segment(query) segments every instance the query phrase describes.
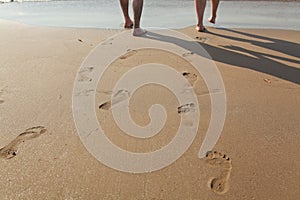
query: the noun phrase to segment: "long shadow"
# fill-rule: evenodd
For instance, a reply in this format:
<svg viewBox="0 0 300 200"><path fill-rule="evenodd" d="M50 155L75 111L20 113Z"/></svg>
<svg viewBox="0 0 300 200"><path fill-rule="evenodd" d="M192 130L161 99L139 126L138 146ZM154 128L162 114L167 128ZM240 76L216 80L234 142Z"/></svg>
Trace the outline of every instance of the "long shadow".
<svg viewBox="0 0 300 200"><path fill-rule="evenodd" d="M236 30L224 28L220 29L223 30L234 33L253 38L254 39L258 39L267 41L269 42L263 42L256 40L251 40L243 38L235 37L228 35L218 34L220 33L208 32L211 34L221 37L225 38L242 42L246 42L254 45L279 52L292 56L299 58L300 56L300 44L274 38L271 38L259 35L243 32ZM299 64L300 60L298 60Z"/></svg>
<svg viewBox="0 0 300 200"><path fill-rule="evenodd" d="M169 43L172 43L181 47L200 56L220 62L235 66L249 69L268 74L300 85L300 68L293 67L288 65L269 58L269 57L298 64L300 64L300 60L296 60L259 52L248 50L241 47L233 46L225 46L222 48L217 47L204 43L193 41L184 40L176 37L168 36L151 32L148 32L148 34L142 37ZM229 36L213 33L209 32L209 33L220 36L226 38L232 39L245 42L249 42L258 46L266 48L285 53L286 54L298 57L300 50L298 52L290 51L289 48L294 49L298 49L300 44L293 43L286 41L263 37L264 36L257 36L257 38L266 40L273 41L272 44L266 44L262 42ZM233 50L238 51L252 55L254 57L231 51ZM284 48L281 46L283 44ZM202 50L201 45L203 48Z"/></svg>

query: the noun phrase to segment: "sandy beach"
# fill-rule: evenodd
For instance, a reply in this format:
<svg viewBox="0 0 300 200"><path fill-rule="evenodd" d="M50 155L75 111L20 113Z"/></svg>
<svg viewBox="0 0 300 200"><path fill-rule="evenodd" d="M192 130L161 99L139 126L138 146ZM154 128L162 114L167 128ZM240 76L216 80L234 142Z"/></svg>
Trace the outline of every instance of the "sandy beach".
<svg viewBox="0 0 300 200"><path fill-rule="evenodd" d="M141 125L149 124L148 107L155 103L161 103L168 111L167 126L156 136L146 140L135 139L125 134L115 125L110 108L100 110L98 106L110 100L112 84L130 67L153 59L172 66L181 73L188 72L194 76L187 78L196 92L201 112L201 119L197 136L188 150L175 162L169 166L151 173L137 174L125 173L109 168L94 158L86 149L79 138L73 118L72 103L72 95L74 84L79 68L89 52L101 42L123 30L55 28L26 25L8 21L0 20L0 47L1 51L0 70L0 149L0 199L145 199L149 200L168 199L255 199L260 200L269 199L276 200L300 198L300 155L298 151L300 147L300 86L300 32L291 30L247 29L219 29L208 27L208 33L198 33L192 27L176 30L192 38L206 50L220 71L226 89L227 107L226 119L222 134L212 152L205 158L199 159L197 155L210 121L211 105L209 94L201 75L182 64L182 60L170 59L161 52L148 50L137 50L132 54L122 57L112 64L97 88L95 113L99 122L113 143L129 151L138 152L146 152L155 150L167 144L174 136L174 129L178 124L181 116L177 114L178 103L175 97L169 92L153 86L144 87L132 97L129 107L134 120ZM221 191L216 188L219 181L224 187Z"/></svg>

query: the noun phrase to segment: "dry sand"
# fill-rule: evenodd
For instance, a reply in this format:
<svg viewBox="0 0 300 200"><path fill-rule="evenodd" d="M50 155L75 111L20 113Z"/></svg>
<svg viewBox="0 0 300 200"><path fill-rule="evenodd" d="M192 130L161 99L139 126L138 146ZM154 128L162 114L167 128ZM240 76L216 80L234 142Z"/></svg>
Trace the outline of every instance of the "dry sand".
<svg viewBox="0 0 300 200"><path fill-rule="evenodd" d="M210 33L197 33L192 26L180 31L192 37L204 47L216 63L222 75L227 93L227 117L221 137L214 149L217 153L212 153L206 158L199 160L197 155L210 119L210 102L206 87L200 75L188 67L182 67L184 60L168 59L164 52L152 51L138 51L113 63L104 80L98 86L96 100L97 106L109 100L109 90L118 77L136 63L147 62L155 59L169 65L182 72L187 71L194 75L186 78L193 84L200 103L201 115L200 129L194 142L185 154L173 164L161 170L146 174L129 174L117 171L107 167L92 157L83 146L77 134L72 113L72 90L77 71L86 56L97 44L120 31L112 30L50 28L29 26L0 20L0 46L1 50L0 71L0 147L4 147L0 151L0 199L231 199L300 199L300 155L298 151L300 147L300 58L300 44L299 31L271 30L227 30L208 28ZM145 86L133 96L130 106L133 117L138 124L144 125L148 123L147 110L152 103L160 103L166 107L169 117L165 128L155 137L144 141L131 138L121 132L113 122L110 110L95 108L98 119L104 130L109 130L108 137L120 147L136 152L152 151L167 144L174 135L174 129L178 124L180 117L177 112L177 102L174 96L162 88L151 86ZM220 183L223 188L210 188Z"/></svg>

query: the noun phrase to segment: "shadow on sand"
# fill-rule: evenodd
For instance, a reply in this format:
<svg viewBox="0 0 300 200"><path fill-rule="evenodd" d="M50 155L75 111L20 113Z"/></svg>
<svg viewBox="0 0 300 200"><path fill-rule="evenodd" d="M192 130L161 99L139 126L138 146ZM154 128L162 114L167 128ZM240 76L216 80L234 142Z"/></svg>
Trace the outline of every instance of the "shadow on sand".
<svg viewBox="0 0 300 200"><path fill-rule="evenodd" d="M194 41L189 41L174 37L159 34L151 32L149 32L143 37L147 38L175 44L187 50L209 59L235 66L250 69L270 75L298 84L300 84L300 67L298 68L282 63L286 61L300 66L300 44L278 39L261 36L230 29L222 29L232 33L239 34L244 37L235 37L209 31L206 33L236 41L249 43L258 47L256 51L249 50L238 46L224 46L218 47L207 44ZM261 47L270 51L275 51L289 56L287 57L295 57L295 59L278 56L258 51ZM245 36L249 37L252 39L245 39ZM246 53L252 56L248 56L243 53ZM203 48L199 47L199 43ZM263 42L259 40L264 40Z"/></svg>

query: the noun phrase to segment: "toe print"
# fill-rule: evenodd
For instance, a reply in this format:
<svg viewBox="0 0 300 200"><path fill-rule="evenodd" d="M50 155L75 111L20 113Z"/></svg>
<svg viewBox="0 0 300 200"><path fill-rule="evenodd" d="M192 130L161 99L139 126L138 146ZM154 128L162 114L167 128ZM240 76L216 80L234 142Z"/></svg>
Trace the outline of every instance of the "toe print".
<svg viewBox="0 0 300 200"><path fill-rule="evenodd" d="M226 193L229 189L229 180L232 168L232 162L230 158L226 155L222 153L215 151L211 151L206 154L206 163L212 167L217 167L222 169L222 170L221 174L217 177L210 180L208 184L209 184L210 189L214 192L218 194L222 194Z"/></svg>

